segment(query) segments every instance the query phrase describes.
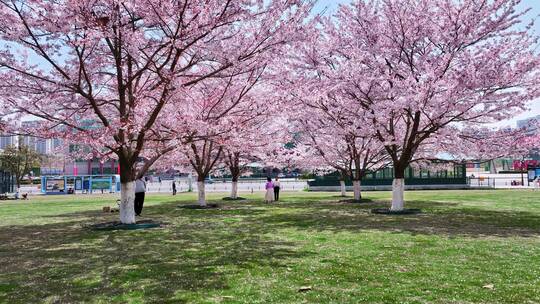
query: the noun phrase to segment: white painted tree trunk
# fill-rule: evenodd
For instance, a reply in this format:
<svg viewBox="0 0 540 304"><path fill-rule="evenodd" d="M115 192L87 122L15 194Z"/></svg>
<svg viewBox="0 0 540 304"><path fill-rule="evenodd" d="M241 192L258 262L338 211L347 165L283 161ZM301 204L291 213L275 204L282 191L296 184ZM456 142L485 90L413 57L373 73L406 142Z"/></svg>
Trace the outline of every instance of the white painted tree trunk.
<svg viewBox="0 0 540 304"><path fill-rule="evenodd" d="M340 186L341 192L341 196L344 197L346 196L346 186L345 181L341 180L340 181Z"/></svg>
<svg viewBox="0 0 540 304"><path fill-rule="evenodd" d="M121 223L126 224L131 224L135 223L135 212L134 208L135 190L135 182L131 181L126 183L121 183L121 201L119 209Z"/></svg>
<svg viewBox="0 0 540 304"><path fill-rule="evenodd" d="M403 178L396 178L393 180L392 189L392 203L391 210L394 211L400 211L404 209L404 194L405 182Z"/></svg>
<svg viewBox="0 0 540 304"><path fill-rule="evenodd" d="M497 174L497 170L495 162L495 160L491 160L490 163L490 173L493 174Z"/></svg>
<svg viewBox="0 0 540 304"><path fill-rule="evenodd" d="M232 184L231 195L229 196L233 199L237 199L238 195L238 183L237 181L233 181Z"/></svg>
<svg viewBox="0 0 540 304"><path fill-rule="evenodd" d="M361 199L361 184L360 180L353 180L353 184L354 198L355 201L360 201Z"/></svg>
<svg viewBox="0 0 540 304"><path fill-rule="evenodd" d="M206 206L205 191L205 185L204 181L199 181L197 182L198 194L198 202L200 206Z"/></svg>

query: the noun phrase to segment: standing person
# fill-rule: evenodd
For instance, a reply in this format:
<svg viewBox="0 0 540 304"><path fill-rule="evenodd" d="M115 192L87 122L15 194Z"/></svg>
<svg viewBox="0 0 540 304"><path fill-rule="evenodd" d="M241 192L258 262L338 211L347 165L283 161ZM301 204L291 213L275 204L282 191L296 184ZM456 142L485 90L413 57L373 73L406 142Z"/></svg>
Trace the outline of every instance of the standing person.
<svg viewBox="0 0 540 304"><path fill-rule="evenodd" d="M274 198L274 185L270 177L268 177L267 180L265 187L266 191L265 197L265 201L266 203L270 203L273 202Z"/></svg>
<svg viewBox="0 0 540 304"><path fill-rule="evenodd" d="M175 180L173 179L172 183L172 187L173 195L176 195L177 192Z"/></svg>
<svg viewBox="0 0 540 304"><path fill-rule="evenodd" d="M140 217L143 207L146 189L146 182L141 178L140 178L135 181L135 197L134 204L135 214Z"/></svg>
<svg viewBox="0 0 540 304"><path fill-rule="evenodd" d="M279 201L280 184L279 178L277 176L273 184L274 188L273 187L274 193L274 195L275 201Z"/></svg>

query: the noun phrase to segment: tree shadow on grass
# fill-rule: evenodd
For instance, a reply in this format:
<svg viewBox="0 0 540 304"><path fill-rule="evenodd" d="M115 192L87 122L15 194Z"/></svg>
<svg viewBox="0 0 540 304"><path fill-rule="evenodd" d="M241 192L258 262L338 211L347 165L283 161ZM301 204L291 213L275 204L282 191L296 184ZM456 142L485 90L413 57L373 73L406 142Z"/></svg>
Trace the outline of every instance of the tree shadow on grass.
<svg viewBox="0 0 540 304"><path fill-rule="evenodd" d="M423 213L414 215L387 215L371 214L370 210L374 208L388 207L389 202L379 201L373 201L363 204L323 202L293 204L287 207L300 210L292 213L269 215L261 220L271 225L333 231L351 231L374 230L398 232L406 232L414 234L440 235L444 236L493 237L535 237L540 236L540 214L520 211L501 211L470 207L459 207L459 203L450 203L423 201L412 201L407 203L407 207L423 209Z"/></svg>
<svg viewBox="0 0 540 304"><path fill-rule="evenodd" d="M425 213L420 215L388 216L370 214L370 209L388 205L388 202L373 201L359 204L339 203L334 200L319 201L304 200L266 205L257 201L246 203L227 203L228 208L219 210L184 210L176 208L178 202L173 201L162 204L145 207L144 216L170 224L165 227L149 230L104 232L87 230L83 225L116 219L119 214L103 214L99 210L63 214L55 217L72 218L66 222L50 224L2 227L0 235L0 302L21 303L50 301L65 302L117 301L128 302L129 298L144 298L146 302L183 303L189 300L186 294L228 289L228 277L255 268L266 267L270 268L286 267L296 259L304 258L317 253L302 250L300 243L281 240L267 235L276 235L283 228L341 232L360 232L370 230L428 235L481 237L536 237L540 235L540 215L528 212L498 211L467 207L452 203L417 201L406 202L408 207L423 209Z"/></svg>
<svg viewBox="0 0 540 304"><path fill-rule="evenodd" d="M83 302L101 299L127 302L126 295L133 298L142 297L148 302L167 302L182 303L188 301L184 297L186 293L228 289L227 277L230 273L257 267L286 267L287 259L304 257L306 252L298 253L295 243L266 239L267 228L262 224L226 222L226 218L253 216L255 210L240 210L240 214L221 210L212 215L208 211L183 213L170 211L170 215L156 218L172 223L166 227L143 231L122 231L108 232L92 231L81 226L81 220L54 224L4 227L0 236L0 260L4 268L0 275L0 299L12 303L40 302L46 299L61 302ZM163 206L148 207L149 213L163 212ZM87 212L82 212L82 217L88 216Z"/></svg>
<svg viewBox="0 0 540 304"><path fill-rule="evenodd" d="M213 210L188 210L176 208L177 202L170 202L155 206L145 207L144 216L150 218L158 220L165 215L172 218L187 217L192 221L213 221L214 226L220 224L227 226L238 216L243 221L251 221L256 225L263 224L269 231L284 227L300 227L309 229L338 231L343 230L353 231L368 230L378 230L400 232L407 232L415 234L438 234L448 236L456 236L485 237L489 236L504 237L520 236L527 237L540 235L540 214L530 212L501 210L493 210L470 207L464 207L458 203L425 201L418 200L407 202L407 207L423 209L423 213L416 215L383 215L371 214L370 210L374 208L388 207L390 202L365 199L360 203L339 202L335 200L328 199L316 201L281 202L272 204L265 204L254 201L240 203L232 202L222 203L225 208ZM104 215L97 211L86 211L62 215L71 218L93 218L93 221L109 218L115 219L118 214ZM269 212L274 209L282 212Z"/></svg>
<svg viewBox="0 0 540 304"><path fill-rule="evenodd" d="M221 200L208 200L209 203L219 202L219 208L210 208L207 210L189 210L189 208L178 208L181 206L193 205L193 201L178 201L170 200L162 203L158 205L144 206L142 214L143 217L161 216L165 214L168 215L176 215L180 212L195 216L199 215L208 214L236 213L240 215L251 215L263 212L265 210L257 209L260 204L249 200L238 202L234 201L230 202L224 202ZM81 221L86 221L90 220L93 222L101 218L105 221L112 221L119 218L118 212L103 212L102 207L96 207L95 210L78 211L51 215L41 215L38 217L47 218L60 218L78 219Z"/></svg>

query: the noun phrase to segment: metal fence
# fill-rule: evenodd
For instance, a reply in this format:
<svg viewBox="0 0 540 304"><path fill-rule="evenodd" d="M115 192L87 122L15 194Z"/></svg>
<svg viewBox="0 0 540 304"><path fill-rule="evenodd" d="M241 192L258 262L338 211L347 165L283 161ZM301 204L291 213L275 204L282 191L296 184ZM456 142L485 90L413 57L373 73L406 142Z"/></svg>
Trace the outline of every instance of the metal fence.
<svg viewBox="0 0 540 304"><path fill-rule="evenodd" d="M238 192L251 192L264 191L266 180L264 179L247 179L243 180L241 179L238 183ZM214 192L226 192L231 191L232 183L230 180L214 180L205 182L205 191ZM280 181L280 186L282 191L299 191L303 190L307 187L307 183L305 180L285 179ZM147 183L147 192L161 193L172 192L172 180L165 180L161 182L151 182ZM188 179L182 179L180 180L176 180L176 188L178 192L188 191L190 183ZM197 182L192 180L191 185L192 191L197 191Z"/></svg>
<svg viewBox="0 0 540 304"><path fill-rule="evenodd" d="M264 191L266 180L264 179L241 179L238 183L238 192L251 192ZM231 191L232 183L230 180L219 179L205 182L205 190L208 192L227 192ZM162 180L161 182L155 181L147 182L147 192L152 193L172 193L172 180ZM303 190L307 187L307 183L305 180L293 179L280 179L280 182L282 191L299 191ZM185 192L189 190L190 183L188 179L183 178L175 181L177 192ZM21 193L36 194L41 194L40 185L23 185L21 188ZM195 179L191 183L191 188L195 193L197 190L197 183ZM96 190L92 193L98 194L103 193L100 191ZM108 193L108 191L103 192Z"/></svg>
<svg viewBox="0 0 540 304"><path fill-rule="evenodd" d="M0 171L0 194L10 193L14 192L14 188L15 180L14 176L9 172L1 170Z"/></svg>
<svg viewBox="0 0 540 304"><path fill-rule="evenodd" d="M521 177L511 176L507 177L471 177L467 178L467 183L469 187L474 189L489 188L534 188L533 182L528 182L527 177L523 178L523 186ZM238 192L253 192L264 191L266 179L241 179L238 183ZM233 186L231 180L220 180L222 179L204 183L206 192L229 192ZM164 180L161 182L155 181L147 183L147 192L154 193L172 193L172 180ZM307 181L298 179L284 179L280 181L282 191L301 191L307 188ZM188 191L190 183L188 179L175 180L178 193ZM35 194L40 194L39 185L24 185L20 188L22 193ZM192 191L197 192L197 183L194 179L191 184ZM13 185L9 190L4 192L13 192ZM101 193L99 190L93 193ZM1 192L3 188L0 188L0 194Z"/></svg>
<svg viewBox="0 0 540 304"><path fill-rule="evenodd" d="M533 182L529 182L526 175L524 178L518 177L471 177L467 178L469 187L474 188L532 188L535 186Z"/></svg>

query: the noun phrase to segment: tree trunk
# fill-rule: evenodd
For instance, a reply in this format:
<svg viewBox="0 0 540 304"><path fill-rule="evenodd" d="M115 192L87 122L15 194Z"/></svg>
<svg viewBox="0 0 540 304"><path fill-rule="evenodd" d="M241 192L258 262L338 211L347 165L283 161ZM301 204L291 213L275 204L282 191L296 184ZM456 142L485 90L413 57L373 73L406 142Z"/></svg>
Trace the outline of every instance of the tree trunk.
<svg viewBox="0 0 540 304"><path fill-rule="evenodd" d="M207 204L206 205L205 192L205 184L204 179L203 181L199 181L197 182L198 192L198 202L201 207L205 207Z"/></svg>
<svg viewBox="0 0 540 304"><path fill-rule="evenodd" d="M392 203L391 210L394 211L402 211L404 208L404 194L405 182L404 178L395 178L393 179L392 190Z"/></svg>
<svg viewBox="0 0 540 304"><path fill-rule="evenodd" d="M238 181L233 180L232 183L231 193L230 197L233 199L237 199L238 197Z"/></svg>
<svg viewBox="0 0 540 304"><path fill-rule="evenodd" d="M17 185L16 193L15 195L16 199L20 199L21 197L20 185Z"/></svg>
<svg viewBox="0 0 540 304"><path fill-rule="evenodd" d="M239 198L238 197L238 178L239 180L241 170L238 164L238 153L233 153L228 155L230 161L229 168L231 174L232 180L231 191L230 198L235 199Z"/></svg>
<svg viewBox="0 0 540 304"><path fill-rule="evenodd" d="M344 197L346 196L346 185L344 180L340 180L340 184L341 196Z"/></svg>
<svg viewBox="0 0 540 304"><path fill-rule="evenodd" d="M119 209L120 209L120 219L121 223L126 224L131 224L135 223L135 212L134 208L135 188L135 181L129 181L125 182L121 180L121 201Z"/></svg>
<svg viewBox="0 0 540 304"><path fill-rule="evenodd" d="M497 174L497 170L495 160L491 160L489 164L490 166L490 173L493 174Z"/></svg>
<svg viewBox="0 0 540 304"><path fill-rule="evenodd" d="M354 199L354 200L360 202L361 200L361 181L359 180L353 180Z"/></svg>

